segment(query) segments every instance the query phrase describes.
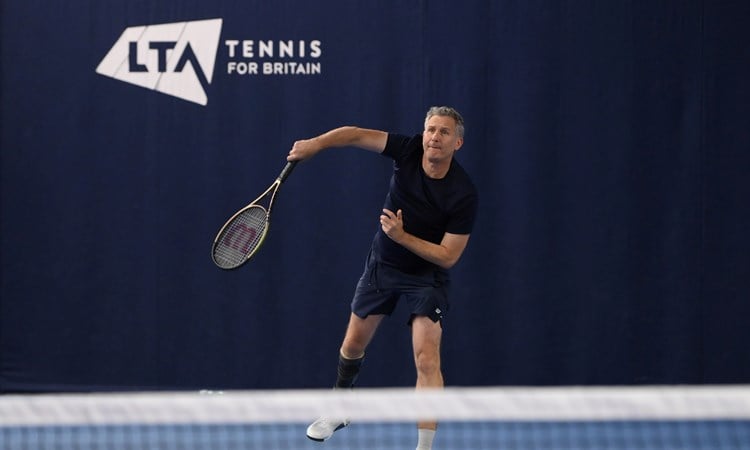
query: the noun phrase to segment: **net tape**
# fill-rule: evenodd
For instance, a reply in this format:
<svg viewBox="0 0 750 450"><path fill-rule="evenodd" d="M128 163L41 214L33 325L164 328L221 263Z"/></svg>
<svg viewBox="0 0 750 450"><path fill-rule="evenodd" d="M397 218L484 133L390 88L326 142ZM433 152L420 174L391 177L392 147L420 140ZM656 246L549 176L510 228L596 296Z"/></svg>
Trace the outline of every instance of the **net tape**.
<svg viewBox="0 0 750 450"><path fill-rule="evenodd" d="M405 388L338 390L287 390L231 391L206 395L196 392L163 392L25 395L7 395L0 397L0 426L74 425L78 424L285 423L306 422L319 416L344 417L361 422L397 422L427 420L450 421L528 421L683 420L750 420L750 385L727 386L577 387L538 387L452 388L417 391Z"/></svg>

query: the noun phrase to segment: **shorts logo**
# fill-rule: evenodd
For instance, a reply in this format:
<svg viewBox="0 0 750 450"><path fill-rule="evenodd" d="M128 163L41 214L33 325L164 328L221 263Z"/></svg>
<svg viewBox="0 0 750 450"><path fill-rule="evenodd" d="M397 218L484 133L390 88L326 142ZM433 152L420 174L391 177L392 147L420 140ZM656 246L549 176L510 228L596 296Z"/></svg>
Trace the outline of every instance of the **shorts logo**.
<svg viewBox="0 0 750 450"><path fill-rule="evenodd" d="M204 20L132 27L125 29L120 37L100 63L96 70L99 74L120 80L205 106L208 101L206 90L212 80L223 19Z"/></svg>

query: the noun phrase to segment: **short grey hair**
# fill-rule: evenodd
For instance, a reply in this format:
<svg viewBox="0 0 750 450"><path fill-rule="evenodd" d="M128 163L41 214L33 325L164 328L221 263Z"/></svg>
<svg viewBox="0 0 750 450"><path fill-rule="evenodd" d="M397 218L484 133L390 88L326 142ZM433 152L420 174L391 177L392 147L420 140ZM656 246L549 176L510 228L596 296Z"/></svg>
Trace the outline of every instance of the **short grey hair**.
<svg viewBox="0 0 750 450"><path fill-rule="evenodd" d="M459 112L453 108L446 106L433 106L426 112L425 122L434 116L445 116L450 117L454 119L456 123L456 132L459 137L463 138L465 129L464 124L463 118Z"/></svg>

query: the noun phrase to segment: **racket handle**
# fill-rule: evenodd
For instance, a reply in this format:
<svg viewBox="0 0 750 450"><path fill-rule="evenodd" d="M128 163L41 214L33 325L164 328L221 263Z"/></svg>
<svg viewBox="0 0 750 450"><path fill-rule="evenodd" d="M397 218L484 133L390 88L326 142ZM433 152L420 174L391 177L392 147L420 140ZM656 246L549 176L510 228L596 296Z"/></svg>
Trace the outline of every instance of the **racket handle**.
<svg viewBox="0 0 750 450"><path fill-rule="evenodd" d="M278 177L279 182L283 183L290 174L298 162L299 161L295 160L293 161L289 161L283 169L279 176Z"/></svg>

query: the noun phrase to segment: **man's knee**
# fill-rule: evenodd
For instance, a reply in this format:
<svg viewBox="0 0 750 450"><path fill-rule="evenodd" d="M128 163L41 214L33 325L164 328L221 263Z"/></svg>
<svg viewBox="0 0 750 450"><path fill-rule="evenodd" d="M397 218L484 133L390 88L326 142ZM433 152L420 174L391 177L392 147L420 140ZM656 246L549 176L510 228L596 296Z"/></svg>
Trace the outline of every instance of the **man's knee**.
<svg viewBox="0 0 750 450"><path fill-rule="evenodd" d="M440 360L439 351L436 349L420 349L415 352L415 363L416 369L419 374L431 375L440 373Z"/></svg>

